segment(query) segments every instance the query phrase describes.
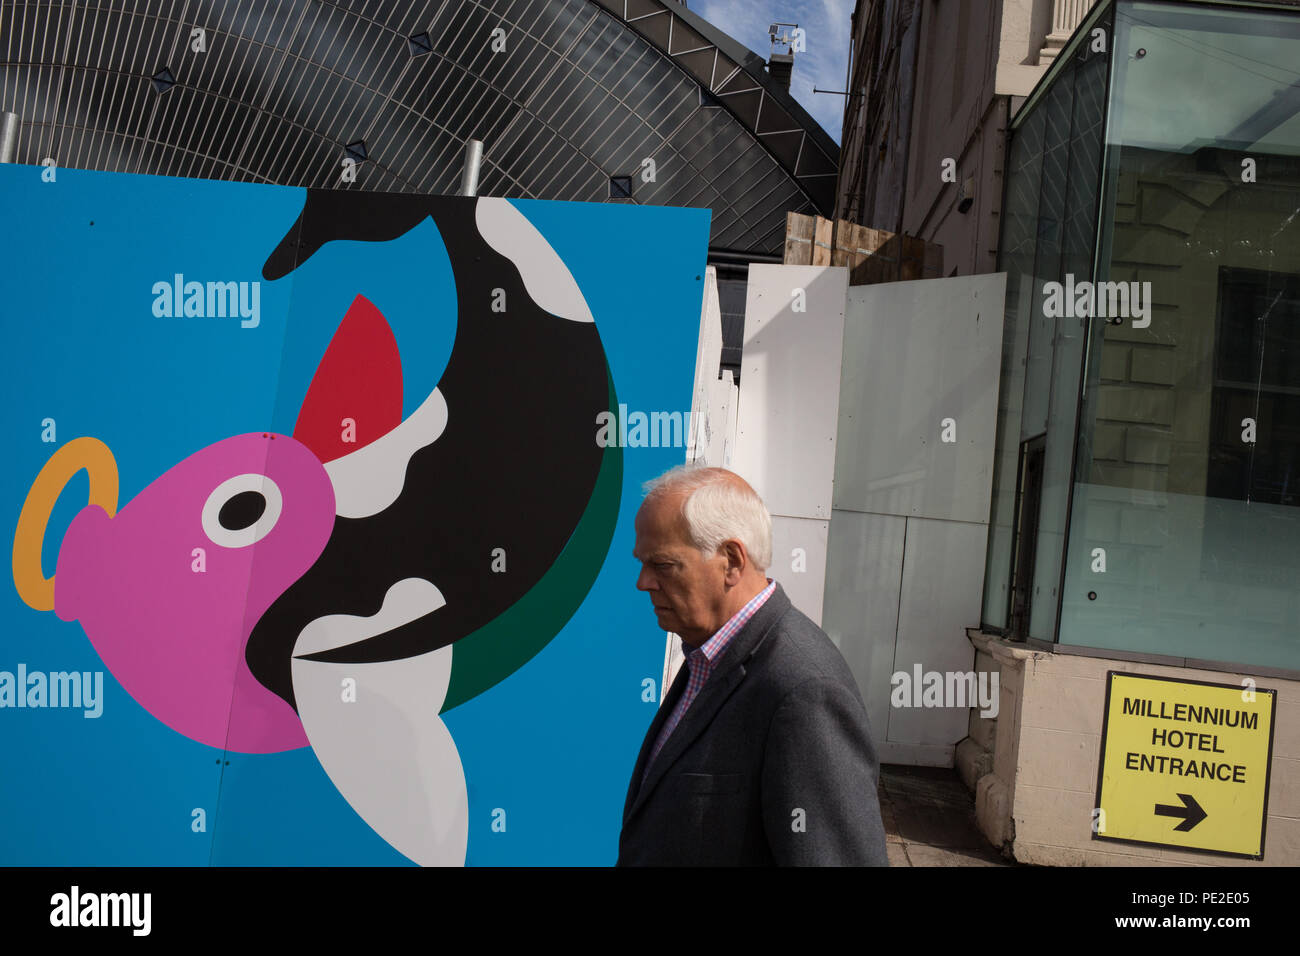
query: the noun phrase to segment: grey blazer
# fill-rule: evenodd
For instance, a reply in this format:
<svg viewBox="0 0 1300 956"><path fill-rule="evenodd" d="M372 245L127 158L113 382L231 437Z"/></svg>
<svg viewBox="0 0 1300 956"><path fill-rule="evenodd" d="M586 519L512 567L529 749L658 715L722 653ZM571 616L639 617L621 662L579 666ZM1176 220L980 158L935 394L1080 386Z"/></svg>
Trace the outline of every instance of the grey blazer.
<svg viewBox="0 0 1300 956"><path fill-rule="evenodd" d="M651 766L642 786L643 770L660 728L684 691L688 674L683 666L650 725L632 773L619 842L618 866L751 865L888 865L877 794L878 762L862 700L848 665L825 633L793 605L779 584L767 601L734 637L710 677Z"/></svg>

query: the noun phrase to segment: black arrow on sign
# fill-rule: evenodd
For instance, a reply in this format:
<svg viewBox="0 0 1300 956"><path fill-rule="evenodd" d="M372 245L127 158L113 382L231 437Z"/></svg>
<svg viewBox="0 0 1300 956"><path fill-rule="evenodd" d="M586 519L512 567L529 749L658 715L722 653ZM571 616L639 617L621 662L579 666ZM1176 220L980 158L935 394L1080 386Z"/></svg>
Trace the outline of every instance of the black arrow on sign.
<svg viewBox="0 0 1300 956"><path fill-rule="evenodd" d="M1181 793L1177 795L1183 802L1183 806L1156 804L1154 810L1156 816L1182 817L1184 821L1174 828L1175 831L1189 831L1206 818L1207 814L1192 795Z"/></svg>

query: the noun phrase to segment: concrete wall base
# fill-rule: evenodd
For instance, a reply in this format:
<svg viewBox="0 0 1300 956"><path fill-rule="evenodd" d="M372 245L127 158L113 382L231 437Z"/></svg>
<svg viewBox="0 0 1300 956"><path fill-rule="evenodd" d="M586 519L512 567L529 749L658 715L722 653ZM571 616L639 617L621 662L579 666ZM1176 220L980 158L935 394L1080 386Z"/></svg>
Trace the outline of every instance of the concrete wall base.
<svg viewBox="0 0 1300 956"><path fill-rule="evenodd" d="M1214 671L1034 650L970 628L967 633L976 648L978 666L999 668L1000 706L996 721L980 721L972 710L972 734L957 747L957 765L969 787L974 780L977 822L985 836L1019 862L1058 866L1294 866L1300 864L1300 681L1256 674ZM1277 691L1263 861L1189 851L1156 845L1122 844L1093 839L1092 827L1105 701L1106 673L1113 670L1184 680L1237 685L1251 676L1259 687Z"/></svg>

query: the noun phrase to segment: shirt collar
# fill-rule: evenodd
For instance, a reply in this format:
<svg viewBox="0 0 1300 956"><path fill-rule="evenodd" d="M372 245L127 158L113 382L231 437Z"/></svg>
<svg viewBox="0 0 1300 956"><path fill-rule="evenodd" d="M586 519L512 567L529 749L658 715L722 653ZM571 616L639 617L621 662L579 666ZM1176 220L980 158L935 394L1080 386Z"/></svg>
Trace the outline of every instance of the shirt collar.
<svg viewBox="0 0 1300 956"><path fill-rule="evenodd" d="M687 655L693 662L698 661L702 655L712 665L726 649L732 636L739 630L739 626L744 623L762 606L775 590L776 582L772 579L767 577L767 586L735 614L712 636L705 643L690 651Z"/></svg>

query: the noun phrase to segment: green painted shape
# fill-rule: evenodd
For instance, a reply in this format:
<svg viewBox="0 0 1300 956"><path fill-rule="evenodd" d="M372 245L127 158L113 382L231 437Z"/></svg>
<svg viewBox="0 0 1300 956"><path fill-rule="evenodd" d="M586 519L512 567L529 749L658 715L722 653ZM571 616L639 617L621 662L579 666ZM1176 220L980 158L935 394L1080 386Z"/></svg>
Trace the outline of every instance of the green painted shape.
<svg viewBox="0 0 1300 956"><path fill-rule="evenodd" d="M496 685L533 658L561 631L589 593L606 558L619 517L623 471L622 447L608 446L605 452L590 500L574 532L552 567L521 599L488 624L453 644L453 660L447 696L440 713L444 713ZM619 408L612 377L607 366L611 412Z"/></svg>

